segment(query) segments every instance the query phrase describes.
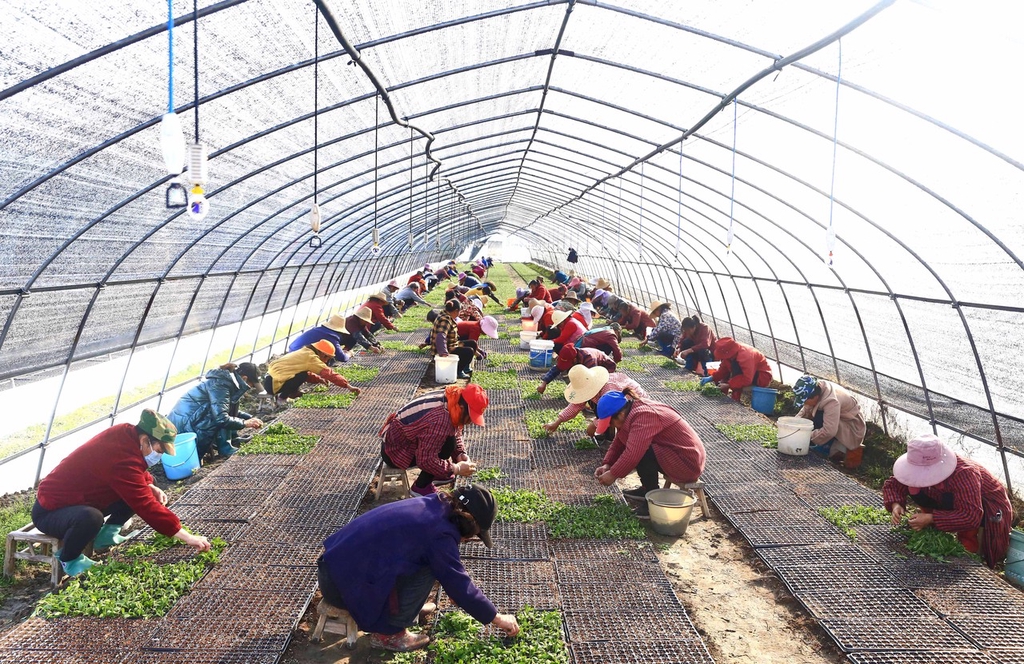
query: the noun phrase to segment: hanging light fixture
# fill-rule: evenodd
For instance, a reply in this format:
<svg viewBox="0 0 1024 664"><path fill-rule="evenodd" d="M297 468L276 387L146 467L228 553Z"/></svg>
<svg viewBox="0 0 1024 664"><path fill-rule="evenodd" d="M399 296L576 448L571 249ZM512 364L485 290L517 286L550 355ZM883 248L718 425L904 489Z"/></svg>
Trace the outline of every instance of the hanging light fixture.
<svg viewBox="0 0 1024 664"><path fill-rule="evenodd" d="M185 141L179 117L174 112L173 99L173 66L174 62L173 49L173 0L168 0L168 23L167 27L169 60L168 65L168 108L161 121L160 132L161 150L167 174L176 179L183 171L185 159ZM186 193L182 185L172 179L165 193L165 204L167 208L182 208L187 204Z"/></svg>
<svg viewBox="0 0 1024 664"><path fill-rule="evenodd" d="M199 108L200 100L199 96L198 35L198 9L197 0L193 0L193 28L194 38L193 42L194 70L194 143L189 146L188 157L188 170L187 179L189 183L188 205L187 212L192 220L201 221L206 217L209 211L209 204L205 196L205 186L208 181L208 162L207 149L200 141Z"/></svg>

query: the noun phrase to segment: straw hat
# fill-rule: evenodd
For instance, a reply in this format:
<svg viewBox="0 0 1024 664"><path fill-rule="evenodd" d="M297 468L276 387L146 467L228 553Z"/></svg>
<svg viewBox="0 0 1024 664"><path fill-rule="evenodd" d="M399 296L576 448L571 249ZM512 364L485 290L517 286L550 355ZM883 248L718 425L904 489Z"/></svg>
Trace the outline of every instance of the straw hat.
<svg viewBox="0 0 1024 664"><path fill-rule="evenodd" d="M650 303L649 312L648 312L651 317L655 316L658 309L667 304L670 303L658 300L654 300Z"/></svg>
<svg viewBox="0 0 1024 664"><path fill-rule="evenodd" d="M565 400L572 404L583 404L595 397L608 382L609 374L608 370L600 366L589 368L579 364L572 367L568 372L569 384L565 389L564 394Z"/></svg>
<svg viewBox="0 0 1024 664"><path fill-rule="evenodd" d="M337 314L332 314L327 322L322 325L336 332L345 332L345 318Z"/></svg>
<svg viewBox="0 0 1024 664"><path fill-rule="evenodd" d="M552 315L552 325L556 327L560 326L571 315L569 312L561 310L556 310Z"/></svg>
<svg viewBox="0 0 1024 664"><path fill-rule="evenodd" d="M893 475L900 483L913 488L931 487L950 477L956 468L957 460L955 452L932 434L925 434L911 440L907 445L908 451L897 459L893 466Z"/></svg>
<svg viewBox="0 0 1024 664"><path fill-rule="evenodd" d="M370 323L372 320L372 310L367 307L362 307L355 312L356 317L357 317L365 322Z"/></svg>
<svg viewBox="0 0 1024 664"><path fill-rule="evenodd" d="M386 293L382 292L378 292L370 295L369 297L372 299L376 299L383 302L387 302L388 297Z"/></svg>
<svg viewBox="0 0 1024 664"><path fill-rule="evenodd" d="M612 284L606 279L602 278L598 278L595 283L597 289L609 290Z"/></svg>
<svg viewBox="0 0 1024 664"><path fill-rule="evenodd" d="M580 301L575 291L570 290L563 296L562 300L569 300L570 302L579 303Z"/></svg>

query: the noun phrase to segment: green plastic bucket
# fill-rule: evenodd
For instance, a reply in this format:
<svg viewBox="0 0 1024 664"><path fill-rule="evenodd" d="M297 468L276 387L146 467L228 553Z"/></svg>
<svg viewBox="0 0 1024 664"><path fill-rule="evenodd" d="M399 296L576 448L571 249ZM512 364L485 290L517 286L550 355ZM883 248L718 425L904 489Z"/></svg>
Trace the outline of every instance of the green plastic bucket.
<svg viewBox="0 0 1024 664"><path fill-rule="evenodd" d="M1005 569L1005 578L1019 587L1024 588L1024 532L1015 529L1010 531L1009 547L1006 560Z"/></svg>

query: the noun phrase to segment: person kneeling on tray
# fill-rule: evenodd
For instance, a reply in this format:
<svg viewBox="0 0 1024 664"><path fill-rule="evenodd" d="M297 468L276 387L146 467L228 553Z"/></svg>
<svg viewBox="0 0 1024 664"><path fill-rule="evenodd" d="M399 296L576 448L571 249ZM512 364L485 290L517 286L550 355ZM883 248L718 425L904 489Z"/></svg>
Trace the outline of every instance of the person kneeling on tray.
<svg viewBox="0 0 1024 664"><path fill-rule="evenodd" d="M515 637L520 628L514 615L499 614L493 604L471 580L460 558L459 544L478 538L489 548L493 545L489 531L497 514L497 504L489 490L474 484L451 492L398 501L377 507L358 517L324 541L324 552L317 561L320 590L327 603L348 611L361 630L371 632L370 647L402 652L424 648L430 641L429 635L411 633L406 629L415 623L419 614L437 608L427 602L436 580L456 604L479 622L491 625Z"/></svg>

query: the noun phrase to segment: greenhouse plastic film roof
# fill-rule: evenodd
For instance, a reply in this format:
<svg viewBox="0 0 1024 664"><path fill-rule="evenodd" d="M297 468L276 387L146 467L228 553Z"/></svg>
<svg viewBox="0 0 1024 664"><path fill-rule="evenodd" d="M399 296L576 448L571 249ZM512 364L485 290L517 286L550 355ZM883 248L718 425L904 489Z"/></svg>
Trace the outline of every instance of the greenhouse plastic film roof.
<svg viewBox="0 0 1024 664"><path fill-rule="evenodd" d="M511 236L549 267L563 267L570 246L580 254L579 273L612 279L617 291L640 302L667 298L783 364L843 383L864 395L959 433L1024 453L1021 340L1024 305L1024 226L1020 222L1024 137L1011 96L1002 92L1024 50L1016 33L1023 9L1014 3L745 1L356 2L285 0L173 1L173 100L188 142L199 140L209 149L208 215L201 219L164 205L169 177L163 167L159 123L168 106L168 7L157 2L2 2L0 65L0 379L68 371L75 363L252 319L343 291L360 289ZM322 211L321 247L311 248L310 209L315 201Z"/></svg>

